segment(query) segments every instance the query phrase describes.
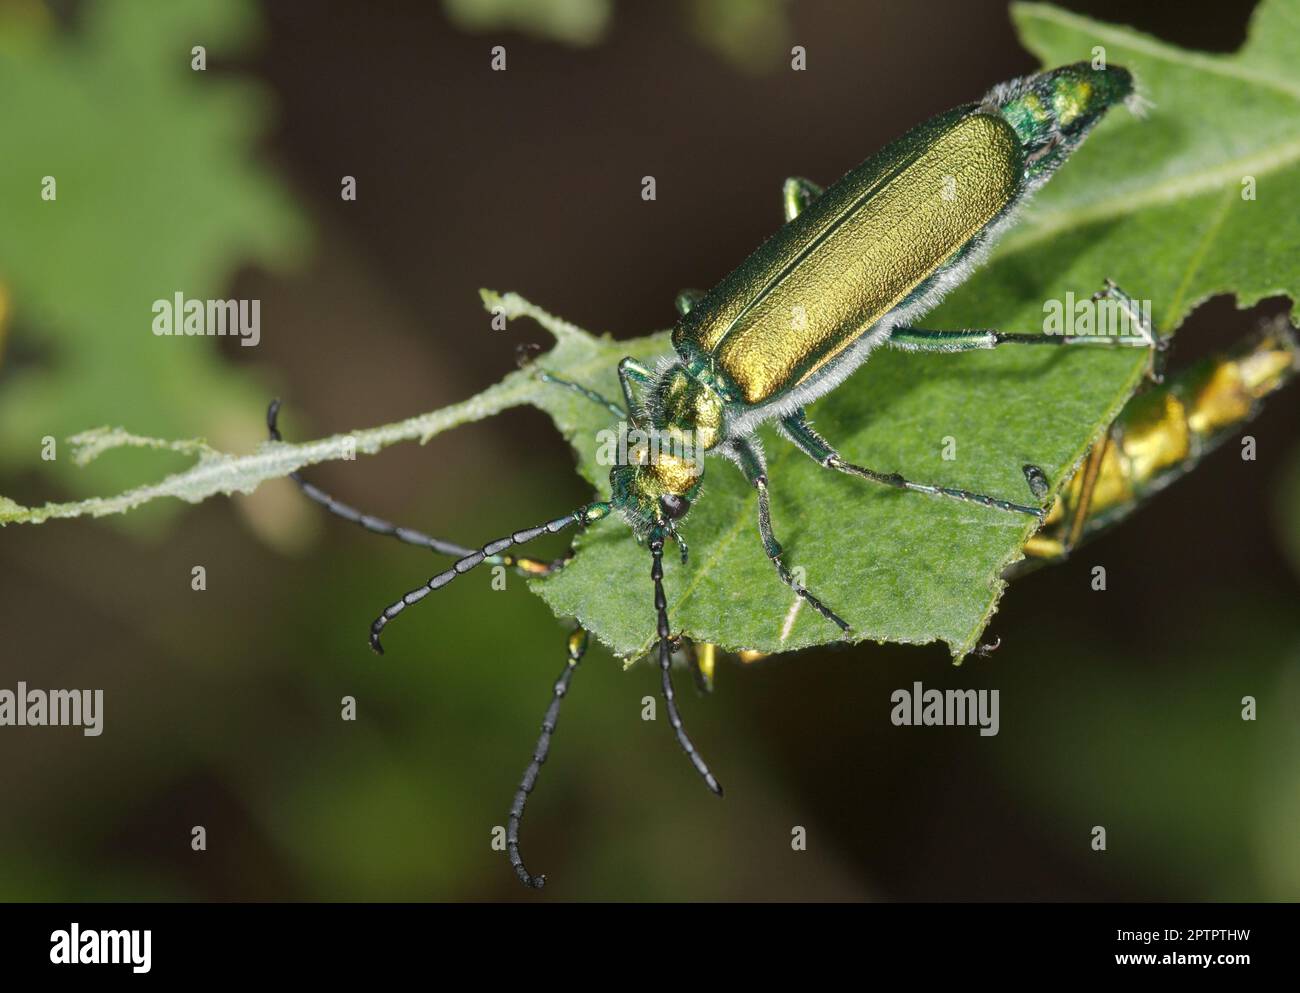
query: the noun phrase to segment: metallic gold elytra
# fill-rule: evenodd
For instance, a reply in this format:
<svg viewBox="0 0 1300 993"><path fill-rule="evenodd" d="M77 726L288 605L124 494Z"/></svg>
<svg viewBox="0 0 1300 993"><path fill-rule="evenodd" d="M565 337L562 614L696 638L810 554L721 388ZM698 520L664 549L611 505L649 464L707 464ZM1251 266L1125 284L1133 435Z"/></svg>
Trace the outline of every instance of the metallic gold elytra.
<svg viewBox="0 0 1300 993"><path fill-rule="evenodd" d="M858 168L783 228L684 317L673 340L712 355L712 365L738 385L745 403L756 406L801 383L853 343L951 259L1012 202L1021 188L1024 165L1022 148L1011 126L1002 117L967 108L942 116L904 137Z"/></svg>
<svg viewBox="0 0 1300 993"><path fill-rule="evenodd" d="M1134 399L1089 454L1080 470L1057 497L1039 533L1028 540L1023 551L1030 557L1049 559L1063 556L1080 536L1119 520L1170 479L1190 470L1202 457L1249 419L1262 399L1288 382L1300 367L1300 350L1285 319L1279 319L1273 326L1224 355L1212 359L1180 375L1177 379ZM1095 483L1088 494L1088 469L1095 467Z"/></svg>
<svg viewBox="0 0 1300 993"><path fill-rule="evenodd" d="M1092 513L1100 513L1110 507L1128 502L1134 499L1133 483L1134 479L1129 462L1121 453L1116 445L1112 443L1106 447L1102 455L1097 479L1092 496ZM1072 500L1077 500L1078 494L1072 491Z"/></svg>
<svg viewBox="0 0 1300 993"><path fill-rule="evenodd" d="M1279 321L1276 332L1272 337L1266 338L1263 346L1245 355L1236 363L1242 386L1254 399L1261 399L1280 388L1293 374L1300 359L1289 339L1285 337L1282 329L1283 325Z"/></svg>
<svg viewBox="0 0 1300 993"><path fill-rule="evenodd" d="M1184 461L1191 453L1191 432L1184 404L1172 393L1155 394L1151 402L1138 408L1138 412L1127 421L1120 444L1124 458L1128 463L1126 473L1132 479L1140 481L1151 480L1158 472Z"/></svg>
<svg viewBox="0 0 1300 993"><path fill-rule="evenodd" d="M1252 407L1254 398L1245 390L1237 365L1226 363L1216 367L1196 392L1191 422L1192 429L1198 434L1206 434L1220 427L1234 423L1246 417Z"/></svg>

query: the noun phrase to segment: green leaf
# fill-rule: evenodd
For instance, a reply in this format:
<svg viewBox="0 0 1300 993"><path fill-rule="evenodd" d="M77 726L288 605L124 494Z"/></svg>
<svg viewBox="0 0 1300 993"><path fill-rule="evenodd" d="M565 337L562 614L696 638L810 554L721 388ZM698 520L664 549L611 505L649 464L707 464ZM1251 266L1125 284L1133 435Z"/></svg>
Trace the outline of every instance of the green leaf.
<svg viewBox="0 0 1300 993"><path fill-rule="evenodd" d="M1156 107L1144 121L1113 114L1038 199L992 261L924 323L932 327L1040 328L1045 300L1089 294L1111 276L1138 299L1151 299L1159 330L1170 334L1197 303L1215 293L1233 292L1244 307L1269 294L1298 295L1300 260L1294 161L1300 153L1300 87L1292 70L1300 51L1286 23L1300 23L1300 0L1274 0L1256 16L1249 45L1236 57L1186 53L1138 34L1041 6L1018 6L1012 11L1027 45L1049 65L1091 58L1100 44L1111 62L1134 69ZM1027 501L1022 464L1039 464L1058 488L1129 398L1140 379L1146 355L1136 351L1010 349L938 356L881 353L810 412L818 427L849 459L926 481ZM991 509L884 489L822 469L766 430L775 527L792 568L804 568L808 586L852 623L854 639L921 643L944 640L958 659L976 645L1004 589L1002 569L1017 558L1033 522ZM836 641L840 632L799 602L778 580L758 541L754 495L731 465L716 459L683 530L692 547L689 566L667 561L666 587L674 630L727 647L776 652ZM345 457L349 436L363 453L406 438L426 440L442 430L527 402L547 412L576 450L579 470L603 495L608 493L607 470L596 463L597 431L613 426L611 413L524 370L462 404L400 423L302 445L270 445L242 459L204 450L198 465L153 489L97 503L28 510L0 504L0 522L118 511L162 494L190 499L239 490L321 459ZM574 616L619 654L636 658L653 640L649 554L613 519L577 537L578 557L562 572L531 584L558 614ZM625 343L593 337L514 296L484 293L484 302L509 317L531 316L555 335L557 344L536 366L617 398L617 359L671 354L666 331ZM96 449L146 442L123 434L92 435ZM1244 174L1254 177L1257 200L1242 199ZM946 438L956 442L956 459L943 459ZM502 534L535 521L502 521ZM554 516L572 508L550 507L539 516Z"/></svg>
<svg viewBox="0 0 1300 993"><path fill-rule="evenodd" d="M57 473L63 483L86 485L68 460L41 461L39 439L72 434L129 404L134 423L162 436L238 437L239 426L252 429L266 390L222 357L216 339L159 338L152 334L152 302L182 291L190 299L226 298L228 279L239 264L287 264L305 244L305 225L287 193L253 157L252 148L269 117L269 91L219 67L219 63L242 56L256 39L260 23L252 3L205 0L160 5L104 0L81 8L76 31L62 32L42 19L39 4L21 8L36 20L24 32L6 30L0 77L5 152L0 158L0 197L5 205L5 225L0 234L0 281L8 288L17 325L10 337L36 360L10 366L0 401L0 463ZM90 474L90 484L118 488L134 481L121 460L104 460ZM208 70L191 69L191 47L206 45ZM55 179L57 199L41 198L45 176Z"/></svg>

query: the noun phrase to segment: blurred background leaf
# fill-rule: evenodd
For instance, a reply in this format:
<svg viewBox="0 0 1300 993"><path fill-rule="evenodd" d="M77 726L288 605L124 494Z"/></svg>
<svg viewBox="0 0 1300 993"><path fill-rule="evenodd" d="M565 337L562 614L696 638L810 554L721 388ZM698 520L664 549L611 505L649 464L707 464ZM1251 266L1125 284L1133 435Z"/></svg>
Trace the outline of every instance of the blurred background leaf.
<svg viewBox="0 0 1300 993"><path fill-rule="evenodd" d="M789 57L788 45L789 39L788 0L695 0L687 5L691 28L698 38L737 68L750 73L759 73L774 69Z"/></svg>
<svg viewBox="0 0 1300 993"><path fill-rule="evenodd" d="M601 40L607 30L612 12L612 0L443 0L443 8L449 20L460 30L480 33L489 31L514 30L539 38L575 45L592 45Z"/></svg>
<svg viewBox="0 0 1300 993"><path fill-rule="evenodd" d="M679 13L696 39L738 70L755 74L773 70L788 57L789 23L787 13L790 0L680 0L676 10L663 4L667 13ZM477 33L516 31L537 39L577 46L591 46L603 40L611 28L615 12L614 0L443 0L443 9L448 19L460 30Z"/></svg>
<svg viewBox="0 0 1300 993"><path fill-rule="evenodd" d="M6 16L30 27L0 63L6 153L0 159L0 195L6 205L6 234L0 237L0 270L17 330L0 396L0 462L8 471L30 466L55 473L61 484L78 491L117 490L133 482L146 459L102 460L86 472L70 472L70 458L40 461L40 438L65 436L121 417L124 397L130 397L131 429L167 437L204 436L218 445L245 437L267 392L223 358L216 339L155 339L151 303L182 291L188 298L222 298L234 271L244 265L281 266L302 255L307 222L283 185L252 153L270 115L263 86L222 70L219 64L241 56L260 35L256 10L250 3L201 0L159 5L107 0L78 7L75 21L60 27L38 5L26 4ZM208 70L191 70L191 47L201 43L208 47ZM57 200L47 201L40 195L45 175L57 182ZM277 315L264 312L264 321L273 328Z"/></svg>

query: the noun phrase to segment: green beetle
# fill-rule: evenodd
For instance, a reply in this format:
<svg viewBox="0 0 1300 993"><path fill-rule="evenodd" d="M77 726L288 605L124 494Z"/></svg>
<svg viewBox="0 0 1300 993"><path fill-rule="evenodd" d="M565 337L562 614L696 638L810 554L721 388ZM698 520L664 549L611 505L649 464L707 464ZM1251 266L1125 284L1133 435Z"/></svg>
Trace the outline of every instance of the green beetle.
<svg viewBox="0 0 1300 993"><path fill-rule="evenodd" d="M597 402L665 445L639 446L630 460L611 469L611 498L486 544L476 550L400 528L346 507L299 479L309 497L362 526L457 558L453 565L386 608L371 626L371 646L381 652L380 633L403 610L482 563L510 565L536 576L563 565L513 557L506 550L545 534L593 524L617 511L650 548L659 656L666 710L679 743L711 790L723 791L683 729L671 680L672 638L662 580L664 544L670 537L688 555L679 527L699 494L705 466L699 452L733 460L757 492L758 533L780 579L826 619L848 632L849 624L798 582L784 562L770 520L765 460L754 431L774 419L794 444L824 467L881 484L1043 518L1045 509L960 489L922 483L848 462L807 423L805 406L832 390L882 346L926 352L956 352L1010 344L1158 346L1146 323L1126 337L1020 334L989 330L931 331L912 325L969 275L1030 195L1064 163L1111 106L1124 101L1137 110L1133 78L1126 69L1078 63L998 85L981 100L937 116L899 138L825 190L803 179L787 180L784 190L786 224L710 292L679 295L680 319L671 336L677 358L654 371L629 358L619 364L623 405L540 370L538 376ZM566 665L543 723L542 734L511 808L507 839L511 862L522 882L540 887L544 878L527 872L518 851L518 824L549 748L562 696L587 644L581 629L568 639ZM1025 474L1035 498L1045 495L1040 472L1027 465ZM1097 297L1112 297L1131 311L1131 301L1110 283ZM268 419L276 438L274 405Z"/></svg>

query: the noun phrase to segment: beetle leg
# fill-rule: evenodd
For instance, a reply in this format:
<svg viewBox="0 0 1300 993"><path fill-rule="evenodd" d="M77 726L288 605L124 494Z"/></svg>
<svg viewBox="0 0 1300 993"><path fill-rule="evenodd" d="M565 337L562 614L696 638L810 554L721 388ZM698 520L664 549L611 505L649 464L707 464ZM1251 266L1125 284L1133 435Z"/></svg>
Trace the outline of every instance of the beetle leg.
<svg viewBox="0 0 1300 993"><path fill-rule="evenodd" d="M790 221L799 215L804 209L821 195L823 191L821 187L802 177L792 177L787 179L783 185L783 202L785 221Z"/></svg>
<svg viewBox="0 0 1300 993"><path fill-rule="evenodd" d="M974 503L1010 512L1020 513L1035 517L1041 522L1046 515L1042 508L1022 505L962 489L920 483L909 480L897 473L883 473L844 461L833 447L818 435L807 422L805 412L801 409L782 419L780 424L787 437L812 459L825 467L887 486Z"/></svg>
<svg viewBox="0 0 1300 993"><path fill-rule="evenodd" d="M1159 383L1163 377L1163 358L1168 342L1157 337L1145 316L1141 314L1132 298L1108 279L1102 290L1092 296L1092 300L1116 299L1136 333L1095 335L1015 333L986 329L950 330L932 330L903 326L892 328L888 341L890 346L900 350L916 352L957 352L992 349L1004 344L1043 345L1053 346L1088 345L1107 347L1141 347L1150 349L1151 357L1147 371L1147 379Z"/></svg>
<svg viewBox="0 0 1300 993"><path fill-rule="evenodd" d="M618 365L618 374L628 413L628 417L634 426L640 426L638 413L642 407L636 400L633 393L633 384L646 388L653 382L654 376L652 371L632 357L624 357Z"/></svg>
<svg viewBox="0 0 1300 993"><path fill-rule="evenodd" d="M825 618L833 622L844 632L850 631L849 625L802 585L791 573L782 560L783 550L776 538L771 525L768 486L764 462L760 451L743 438L736 438L731 443L735 458L746 478L758 493L759 533L765 550L782 581Z"/></svg>
<svg viewBox="0 0 1300 993"><path fill-rule="evenodd" d="M1091 296L1092 302L1114 298L1119 301L1124 312L1130 321L1137 326L1140 335L1145 338L1150 350L1145 376L1149 382L1158 384L1163 382L1165 362L1170 339L1159 337L1150 323L1149 316L1143 312L1133 299L1112 280L1108 277L1104 281L1103 288Z"/></svg>
<svg viewBox="0 0 1300 993"><path fill-rule="evenodd" d="M1085 529L1092 511L1092 501L1108 461L1107 457L1115 440L1115 426L1113 425L1088 452L1078 473L1063 489L1057 498L1060 508L1059 513L1054 509L1043 532L1032 536L1025 546L1026 557L1052 561L1064 561L1083 539Z"/></svg>
<svg viewBox="0 0 1300 993"><path fill-rule="evenodd" d="M1064 536L1061 558L1066 558L1082 539L1085 525L1090 515L1092 499L1097 487L1112 439L1112 432L1108 430L1104 436L1093 446L1085 460L1080 483L1076 491L1072 493L1073 502L1069 519L1069 524Z"/></svg>
<svg viewBox="0 0 1300 993"><path fill-rule="evenodd" d="M689 548L685 539L675 527L669 526L666 531L678 545L682 564L684 566L688 564L689 560Z"/></svg>

